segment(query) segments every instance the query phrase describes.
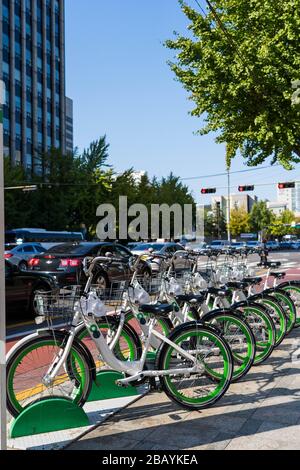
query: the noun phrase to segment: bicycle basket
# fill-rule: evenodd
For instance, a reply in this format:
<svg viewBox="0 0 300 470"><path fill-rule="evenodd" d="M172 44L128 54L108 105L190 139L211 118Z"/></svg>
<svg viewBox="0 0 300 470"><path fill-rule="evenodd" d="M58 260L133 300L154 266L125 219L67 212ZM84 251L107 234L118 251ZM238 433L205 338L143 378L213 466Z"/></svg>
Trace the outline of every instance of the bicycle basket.
<svg viewBox="0 0 300 470"><path fill-rule="evenodd" d="M57 319L61 320L65 325L71 322L74 316L75 303L80 299L80 294L81 286L72 286L68 287L49 292L36 292L34 299L34 308L37 314L36 323L40 324L46 321L50 323Z"/></svg>

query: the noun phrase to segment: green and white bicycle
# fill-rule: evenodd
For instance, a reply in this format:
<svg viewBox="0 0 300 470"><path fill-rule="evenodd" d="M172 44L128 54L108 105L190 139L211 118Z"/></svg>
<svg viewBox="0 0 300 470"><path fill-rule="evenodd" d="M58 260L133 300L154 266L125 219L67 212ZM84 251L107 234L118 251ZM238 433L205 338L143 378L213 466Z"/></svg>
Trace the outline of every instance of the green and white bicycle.
<svg viewBox="0 0 300 470"><path fill-rule="evenodd" d="M148 333L140 359L127 361L119 347L121 339L130 343L129 336L126 332L119 336L114 345L110 345L98 324L107 317L107 311L104 301L91 288L94 270L97 262L106 262L107 258L97 257L87 267L88 280L82 295L71 291L62 293L40 294L37 303L41 318L48 322L48 328L27 337L15 345L9 353L7 359L7 405L11 415L16 416L32 403L52 397L66 397L82 407L88 398L93 382L96 377L96 364L88 348L76 335L77 327L83 323L98 351L98 360L108 368L122 373L124 378L117 381L118 385L125 387L130 383L151 382L152 386L158 384L169 398L184 408L193 409L201 409L214 404L225 394L231 382L233 371L233 360L231 352L226 341L214 328L195 321L189 322L178 326L167 336L156 329L158 321L169 316L173 309L173 305L165 304L142 305L139 309L139 321L141 325L147 323ZM147 356L154 338L160 343L154 367L151 371L147 366ZM56 330L52 320L60 315L68 315L70 320L68 329Z"/></svg>

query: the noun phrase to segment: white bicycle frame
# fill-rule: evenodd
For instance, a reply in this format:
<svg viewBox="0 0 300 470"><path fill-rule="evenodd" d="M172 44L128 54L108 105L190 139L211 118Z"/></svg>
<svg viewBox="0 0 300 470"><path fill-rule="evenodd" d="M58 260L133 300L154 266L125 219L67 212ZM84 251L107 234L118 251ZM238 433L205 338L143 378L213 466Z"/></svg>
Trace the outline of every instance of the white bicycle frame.
<svg viewBox="0 0 300 470"><path fill-rule="evenodd" d="M77 308L75 311L67 343L63 350L57 356L44 376L42 381L45 386L50 386L59 372L60 368L64 365L70 353L78 325L84 323L104 362L112 369L131 376L120 380L117 382L124 385L143 377L152 377L184 375L187 376L194 373L201 373L206 369L203 365L198 363L197 358L177 345L154 329L156 321L155 318L151 318L148 328L148 334L142 356L140 361L121 361L113 354L113 343L115 344L119 338L115 338L110 347L99 328L94 316ZM144 370L148 352L151 345L151 341L154 336L161 342L167 343L186 359L192 362L193 367L181 369L163 370ZM90 289L92 276L92 270L90 267L89 274L90 274L85 288L85 293L81 300L86 300L86 293ZM93 259L92 267L100 260L103 260L103 256ZM206 353L205 349L195 351L198 353ZM209 353L213 352L210 348ZM80 301L77 305L81 305Z"/></svg>

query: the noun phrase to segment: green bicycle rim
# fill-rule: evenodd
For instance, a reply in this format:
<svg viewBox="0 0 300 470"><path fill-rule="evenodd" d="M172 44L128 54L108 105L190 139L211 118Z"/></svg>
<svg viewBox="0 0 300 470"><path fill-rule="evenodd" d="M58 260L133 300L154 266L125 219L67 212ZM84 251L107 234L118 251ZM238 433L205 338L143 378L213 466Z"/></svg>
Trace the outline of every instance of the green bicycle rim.
<svg viewBox="0 0 300 470"><path fill-rule="evenodd" d="M248 310L250 315L252 311L257 315L262 317L267 327L268 335L268 342L256 341L257 350L254 361L255 365L264 361L270 354L274 347L275 341L274 333L273 324L272 320L267 317L262 311L253 307L244 307L244 312ZM246 321L247 319L247 313L246 315ZM251 327L251 323L249 326Z"/></svg>
<svg viewBox="0 0 300 470"><path fill-rule="evenodd" d="M218 339L218 346L222 354L224 361L224 367L223 378L219 381L216 389L206 397L196 398L191 398L187 397L178 391L174 385L172 384L170 376L165 376L165 382L166 386L171 394L172 394L180 400L190 404L195 404L199 403L204 404L216 398L220 393L228 380L229 370L229 362L226 351L222 344ZM171 346L164 360L164 370L168 370L171 359L173 349ZM199 331L195 331L197 337L203 337L208 338L215 342L216 336L213 338L214 335L207 331L203 332ZM191 334L189 331L188 333L184 333L176 339L175 344L179 345L178 344L186 339L190 338Z"/></svg>
<svg viewBox="0 0 300 470"><path fill-rule="evenodd" d="M296 322L297 317L294 309L295 307L293 301L285 296L284 296L279 292L274 292L275 297L277 298L288 305L289 311L290 312L287 316L288 321L287 326L287 334L289 334L293 328L293 327Z"/></svg>
<svg viewBox="0 0 300 470"><path fill-rule="evenodd" d="M275 324L275 328L276 334L275 346L278 346L281 342L282 340L285 336L287 331L287 327L285 319L280 309L276 303L277 302L273 302L270 300L266 299L262 299L263 306L264 305L266 305L271 307L275 310L278 315L279 319L279 325L280 327L278 331Z"/></svg>
<svg viewBox="0 0 300 470"><path fill-rule="evenodd" d="M282 288L282 289L288 292L294 291L300 294L300 288L299 288L295 286L286 286ZM295 324L297 328L298 327L300 326L300 314L298 317L296 314L296 320ZM296 312L297 314L297 310L296 308ZM300 308L299 311L300 313Z"/></svg>
<svg viewBox="0 0 300 470"><path fill-rule="evenodd" d="M48 341L42 341L25 349L20 351L20 354L16 357L12 366L9 371L7 379L7 391L9 395L9 398L12 403L17 411L21 413L23 409L28 408L29 404L23 408L20 404L16 397L15 393L13 389L13 380L15 372L18 366L24 357L35 349L37 349L36 345L37 346L52 346L54 345L58 347L56 341L46 340ZM77 356L76 359L79 365L82 372L82 380L79 388L77 393L73 398L73 402L76 403L78 402L82 394L82 390L83 390L86 383L86 371L83 363L75 350L71 349L72 355Z"/></svg>

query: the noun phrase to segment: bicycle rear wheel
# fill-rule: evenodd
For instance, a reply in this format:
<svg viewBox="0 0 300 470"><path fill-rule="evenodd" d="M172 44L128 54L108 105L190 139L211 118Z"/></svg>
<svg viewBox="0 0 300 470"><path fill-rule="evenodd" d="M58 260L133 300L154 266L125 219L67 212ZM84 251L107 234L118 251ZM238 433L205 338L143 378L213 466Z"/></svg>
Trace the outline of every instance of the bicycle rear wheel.
<svg viewBox="0 0 300 470"><path fill-rule="evenodd" d="M79 406L83 406L90 392L92 384L91 364L83 347L78 342L74 342L67 360L72 362L72 368L67 368L66 365L62 366L52 383L46 385L43 381L45 375L55 360L65 347L65 340L66 336L62 333L52 334L47 332L45 335L33 335L26 340L16 345L8 355L7 360L7 406L10 413L15 417L19 415L23 410L33 403L50 398L57 397L70 399Z"/></svg>
<svg viewBox="0 0 300 470"><path fill-rule="evenodd" d="M296 285L297 280L292 282L295 284L289 285L279 285L279 287L290 295L292 301L293 301L296 311L296 318L294 326L294 328L299 328L300 326L300 282Z"/></svg>
<svg viewBox="0 0 300 470"><path fill-rule="evenodd" d="M256 351L256 345L255 338L250 327L242 317L236 313L228 311L229 312L212 312L202 318L202 321L207 322L221 332L222 336L226 341L231 350L234 362L234 367L232 381L237 381L247 374L254 362Z"/></svg>
<svg viewBox="0 0 300 470"><path fill-rule="evenodd" d="M274 324L266 309L262 304L247 302L242 306L237 304L237 308L243 312L245 319L251 328L255 338L256 344L256 353L254 361L254 365L258 365L265 361L271 354L275 346L276 332Z"/></svg>
<svg viewBox="0 0 300 470"><path fill-rule="evenodd" d="M160 377L160 380L162 388L169 398L181 406L188 409L201 409L212 405L218 401L226 392L231 382L233 370L233 360L231 352L225 340L211 328L195 322L191 322L179 326L168 337L173 343L172 345L165 343L160 348L158 357L157 366L159 370L169 371L170 375ZM176 375L172 375L172 370L177 369L187 369L193 366L192 361L186 359L182 353L178 352L175 345L188 352L195 357L196 363L199 367L199 372L191 374L183 373Z"/></svg>
<svg viewBox="0 0 300 470"><path fill-rule="evenodd" d="M287 333L288 318L283 308L275 296L268 295L264 295L258 302L265 306L274 324L276 333L276 338L274 347L279 346L285 337Z"/></svg>

